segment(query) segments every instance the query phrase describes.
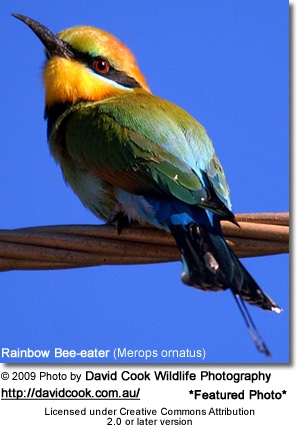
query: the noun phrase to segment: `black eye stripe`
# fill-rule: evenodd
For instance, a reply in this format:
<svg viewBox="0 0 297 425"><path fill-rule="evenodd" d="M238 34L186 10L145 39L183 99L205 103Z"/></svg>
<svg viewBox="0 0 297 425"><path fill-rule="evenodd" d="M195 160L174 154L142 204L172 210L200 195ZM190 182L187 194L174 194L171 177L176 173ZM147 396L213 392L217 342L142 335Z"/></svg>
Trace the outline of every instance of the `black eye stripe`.
<svg viewBox="0 0 297 425"><path fill-rule="evenodd" d="M141 86L134 78L129 76L122 71L115 69L109 62L106 58L102 57L94 57L86 53L76 51L72 48L73 52L74 50L75 59L84 64L89 68L94 71L94 61L98 60L98 61L102 60L108 62L109 66L109 70L105 73L101 73L97 72L97 74L104 76L104 77L114 81L119 84L125 87L132 88L141 88Z"/></svg>
<svg viewBox="0 0 297 425"><path fill-rule="evenodd" d="M123 72L117 70L113 68L110 68L108 73L103 75L110 79L118 83L119 84L129 88L141 88L141 85L132 77L130 77Z"/></svg>

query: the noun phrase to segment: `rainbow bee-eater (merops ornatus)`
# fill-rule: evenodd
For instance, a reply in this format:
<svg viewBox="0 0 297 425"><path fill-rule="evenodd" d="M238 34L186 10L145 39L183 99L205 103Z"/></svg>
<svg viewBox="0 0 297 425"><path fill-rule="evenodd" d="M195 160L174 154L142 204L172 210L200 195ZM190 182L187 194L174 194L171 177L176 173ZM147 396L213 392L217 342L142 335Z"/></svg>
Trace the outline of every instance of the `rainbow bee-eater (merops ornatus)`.
<svg viewBox="0 0 297 425"><path fill-rule="evenodd" d="M266 355L270 354L245 305L244 301L263 309L278 312L282 311L271 298L263 292L227 244L222 233L220 221L227 220L236 223L231 207L229 191L223 169L215 153L212 143L205 130L192 116L176 105L153 95L140 71L133 55L128 48L112 35L102 30L87 26L79 26L65 30L56 35L35 20L18 14L13 15L29 26L42 42L46 49L46 60L43 72L43 79L45 87L45 113L50 151L60 165L65 179L87 208L97 216L108 222L117 223L119 228L132 222L152 225L172 233L180 250L183 265L182 279L187 285L207 291L231 290L257 348Z"/></svg>

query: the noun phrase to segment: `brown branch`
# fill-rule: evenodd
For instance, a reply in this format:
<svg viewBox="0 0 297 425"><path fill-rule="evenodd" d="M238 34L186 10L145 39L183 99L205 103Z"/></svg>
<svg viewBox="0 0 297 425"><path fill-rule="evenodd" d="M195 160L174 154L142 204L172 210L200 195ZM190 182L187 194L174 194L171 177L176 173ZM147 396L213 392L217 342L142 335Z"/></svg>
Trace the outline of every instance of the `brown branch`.
<svg viewBox="0 0 297 425"><path fill-rule="evenodd" d="M0 271L17 270L37 270L75 268L101 265L106 264L140 264L176 261L180 259L180 254L171 235L163 231L149 227L132 226L125 229L118 235L115 227L110 225L90 226L70 225L68 226L49 226L9 230L0 230ZM239 257L247 257L287 253L289 249L289 213L260 213L258 214L237 214L236 218L240 226L238 227L228 222L222 222L223 231L228 243Z"/></svg>

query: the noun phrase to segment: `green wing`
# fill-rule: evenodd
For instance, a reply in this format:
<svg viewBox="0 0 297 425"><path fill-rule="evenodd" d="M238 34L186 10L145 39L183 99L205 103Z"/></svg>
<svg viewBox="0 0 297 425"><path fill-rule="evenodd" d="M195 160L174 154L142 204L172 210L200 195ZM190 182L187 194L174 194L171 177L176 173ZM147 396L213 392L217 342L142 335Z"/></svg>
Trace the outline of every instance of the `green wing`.
<svg viewBox="0 0 297 425"><path fill-rule="evenodd" d="M58 140L63 140L65 150L71 159L82 168L90 171L104 180L131 193L159 197L175 197L186 203L220 211L222 215L226 215L225 207L230 208L229 193L223 170L214 152L212 144L202 126L183 110L171 103L139 90L138 93L130 93L103 101L77 104L68 110L60 119L56 126L57 130L51 136L51 146Z"/></svg>

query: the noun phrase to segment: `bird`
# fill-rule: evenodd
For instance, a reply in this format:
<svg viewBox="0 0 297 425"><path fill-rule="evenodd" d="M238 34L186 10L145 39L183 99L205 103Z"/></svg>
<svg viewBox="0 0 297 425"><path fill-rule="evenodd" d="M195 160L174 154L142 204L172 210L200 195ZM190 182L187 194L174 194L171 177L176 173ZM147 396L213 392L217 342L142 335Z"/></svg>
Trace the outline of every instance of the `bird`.
<svg viewBox="0 0 297 425"><path fill-rule="evenodd" d="M229 187L221 164L215 152L213 144L205 129L194 117L178 106L153 94L139 68L133 53L121 41L106 31L89 26L78 26L63 30L56 35L38 21L20 14L11 14L32 29L45 47L46 57L43 72L43 81L45 88L45 118L47 122L47 135L50 152L61 168L64 179L85 206L97 217L117 226L119 232L132 223L150 225L171 233L180 251L182 266L181 280L187 285L205 291L220 291L230 289L257 349L268 357L272 356L245 303L278 313L282 310L259 286L225 241L221 227L221 221L226 220L238 225L232 212Z"/></svg>

